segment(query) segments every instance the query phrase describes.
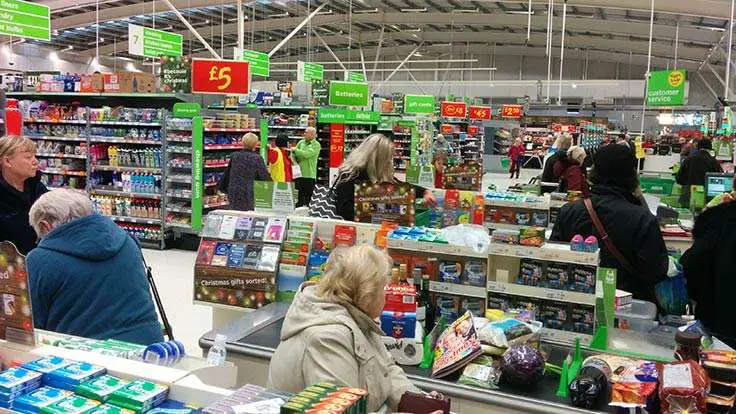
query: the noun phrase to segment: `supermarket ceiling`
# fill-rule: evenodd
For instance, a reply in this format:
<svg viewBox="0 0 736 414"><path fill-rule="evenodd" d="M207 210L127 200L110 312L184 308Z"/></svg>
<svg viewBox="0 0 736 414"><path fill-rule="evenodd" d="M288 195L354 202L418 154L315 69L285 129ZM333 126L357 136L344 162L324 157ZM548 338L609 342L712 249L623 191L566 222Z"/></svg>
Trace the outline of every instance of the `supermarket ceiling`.
<svg viewBox="0 0 736 414"><path fill-rule="evenodd" d="M293 60L296 55L316 60L331 60L322 40L342 59L357 58L361 47L366 60L371 60L380 46L381 56L402 58L420 45L419 52L426 58L456 56L468 51L476 55L495 53L518 55L544 56L546 50L548 0L531 0L531 19L529 15L529 1L449 0L368 0L336 1L302 0L294 1L244 0L246 48L269 52L315 8L324 3L329 3L272 58ZM209 56L207 51L163 1L109 0L44 0L52 9L52 43L26 41L66 52L94 57L99 36L99 55L127 57L127 24L132 23L151 27L155 23L156 28L184 34L186 54ZM646 61L649 31L649 0L568 0L565 45L566 56L614 62ZM656 64L673 58L677 38L679 65L697 69L708 56L713 64L723 64L728 43L727 33L730 4L729 0L656 0L652 52ZM230 0L170 0L217 52L231 58L233 48L237 43L237 17L235 1ZM553 16L554 47L558 56L562 25L562 0L555 0ZM96 24L98 14L100 23L98 36ZM528 22L532 25L527 39Z"/></svg>

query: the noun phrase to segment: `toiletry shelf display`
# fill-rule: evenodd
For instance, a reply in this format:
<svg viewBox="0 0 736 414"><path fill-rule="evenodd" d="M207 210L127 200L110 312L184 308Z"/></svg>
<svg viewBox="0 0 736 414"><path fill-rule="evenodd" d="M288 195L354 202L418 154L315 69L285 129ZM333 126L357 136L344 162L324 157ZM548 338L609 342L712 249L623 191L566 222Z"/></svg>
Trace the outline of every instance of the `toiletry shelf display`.
<svg viewBox="0 0 736 414"><path fill-rule="evenodd" d="M80 106L76 104L60 104L43 101L22 101L19 105L23 118L23 134L36 142L42 180L48 187L86 190L92 200L94 211L109 217L128 232L136 236L148 247L164 248L165 228L162 224L166 201L162 196L164 172L162 166L165 161L165 143L162 139L164 132L163 121L167 115L164 109L130 107L136 103L131 100L130 106L112 107Z"/></svg>

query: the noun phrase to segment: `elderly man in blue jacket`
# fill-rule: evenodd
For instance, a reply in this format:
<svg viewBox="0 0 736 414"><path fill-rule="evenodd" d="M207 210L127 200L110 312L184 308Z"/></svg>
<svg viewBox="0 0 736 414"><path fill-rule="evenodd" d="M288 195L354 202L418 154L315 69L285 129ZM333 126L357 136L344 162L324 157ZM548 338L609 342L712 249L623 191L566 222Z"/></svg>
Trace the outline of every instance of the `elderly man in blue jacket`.
<svg viewBox="0 0 736 414"><path fill-rule="evenodd" d="M61 189L46 193L35 202L29 213L30 223L41 239L37 247L28 254L27 263L34 322L36 328L95 339L114 339L146 345L163 340L162 334L150 292L139 244L110 219L93 213L92 204L87 196L79 192Z"/></svg>

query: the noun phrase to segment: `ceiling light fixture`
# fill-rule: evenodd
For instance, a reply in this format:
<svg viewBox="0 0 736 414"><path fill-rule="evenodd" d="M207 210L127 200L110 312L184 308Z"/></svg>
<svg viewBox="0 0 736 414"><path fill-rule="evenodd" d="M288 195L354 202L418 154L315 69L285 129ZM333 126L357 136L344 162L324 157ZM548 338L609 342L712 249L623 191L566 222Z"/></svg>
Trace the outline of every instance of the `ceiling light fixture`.
<svg viewBox="0 0 736 414"><path fill-rule="evenodd" d="M723 32L726 31L726 28L712 26L702 25L691 25L694 27L698 29L707 29L707 30Z"/></svg>
<svg viewBox="0 0 736 414"><path fill-rule="evenodd" d="M288 17L289 15L289 13L287 12L279 14L268 15L269 18L284 17Z"/></svg>
<svg viewBox="0 0 736 414"><path fill-rule="evenodd" d="M427 8L426 7L424 8L412 8L400 9L401 12L427 12Z"/></svg>
<svg viewBox="0 0 736 414"><path fill-rule="evenodd" d="M480 9L476 8L474 9L456 9L451 12L458 13L478 13Z"/></svg>
<svg viewBox="0 0 736 414"><path fill-rule="evenodd" d="M575 88L573 89L577 88L577 84L576 83L572 83L572 88Z"/></svg>
<svg viewBox="0 0 736 414"><path fill-rule="evenodd" d="M422 57L423 55L419 52L415 52L413 55L413 56L418 57Z"/></svg>
<svg viewBox="0 0 736 414"><path fill-rule="evenodd" d="M404 32L422 32L422 29L420 28L416 28L414 29L406 29L402 31Z"/></svg>
<svg viewBox="0 0 736 414"><path fill-rule="evenodd" d="M333 10L331 9L326 11L321 11L316 14L318 15L328 15L333 14Z"/></svg>
<svg viewBox="0 0 736 414"><path fill-rule="evenodd" d="M353 14L370 13L376 13L378 12L378 8L373 8L375 9L367 9L353 10Z"/></svg>
<svg viewBox="0 0 736 414"><path fill-rule="evenodd" d="M531 13L527 11L507 11L506 14L512 14L529 15L529 14L534 15L536 11L532 10Z"/></svg>

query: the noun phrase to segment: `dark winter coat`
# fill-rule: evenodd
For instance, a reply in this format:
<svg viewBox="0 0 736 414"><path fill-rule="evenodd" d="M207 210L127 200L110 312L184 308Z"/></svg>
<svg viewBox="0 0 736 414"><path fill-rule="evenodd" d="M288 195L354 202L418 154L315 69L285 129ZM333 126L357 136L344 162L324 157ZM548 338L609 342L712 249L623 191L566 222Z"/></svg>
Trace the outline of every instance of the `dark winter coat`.
<svg viewBox="0 0 736 414"><path fill-rule="evenodd" d="M256 180L263 181L271 181L271 177L268 171L265 163L258 152L244 150L233 154L232 155L225 173L218 186L219 190L227 194L229 201L229 208L233 210L249 211L254 210L253 182Z"/></svg>
<svg viewBox="0 0 736 414"><path fill-rule="evenodd" d="M554 174L560 184L558 191L561 192L576 191L580 191L584 197L588 197L590 193L586 178L580 165L567 159L556 161L554 168Z"/></svg>
<svg viewBox="0 0 736 414"><path fill-rule="evenodd" d="M5 181L0 173L0 241L9 241L13 243L21 254L26 255L35 246L37 239L37 234L30 225L29 220L29 212L31 207L39 197L48 191L46 187L40 182L40 175L26 180L24 191L20 192Z"/></svg>
<svg viewBox="0 0 736 414"><path fill-rule="evenodd" d="M601 251L601 266L617 269L617 288L633 293L634 298L657 303L654 294L654 286L666 278L668 267L668 259L666 247L656 217L652 215L648 208L632 195L628 195L621 189L615 187L600 185L594 185L591 190L591 198L593 206L613 244L634 267L636 274L629 274L608 250L595 228L582 200L563 206L553 229L551 240L555 241L570 242L575 235L579 234L585 237L593 235L598 238Z"/></svg>
<svg viewBox="0 0 736 414"><path fill-rule="evenodd" d="M694 315L719 338L727 343L732 347L736 347L736 323L733 318L736 313L736 303L733 298L736 287L736 267L734 267L734 255L736 251L736 201L719 205L706 210L697 218L693 232L694 244L680 259L687 281L688 293L691 299L697 302Z"/></svg>
<svg viewBox="0 0 736 414"><path fill-rule="evenodd" d="M678 184L687 186L696 185L705 185L705 178L707 173L711 172L715 173L723 171L722 170L717 160L706 150L700 150L694 155L692 155L685 159L676 177Z"/></svg>
<svg viewBox="0 0 736 414"><path fill-rule="evenodd" d="M564 150L558 150L549 156L546 161L545 161L541 178L541 181L547 183L553 183L558 181L554 173L554 167L556 163L560 160L560 156L567 152Z"/></svg>
<svg viewBox="0 0 736 414"><path fill-rule="evenodd" d="M370 180L368 175L365 171L361 171L355 178L337 183L334 188L335 194L336 213L345 220L350 221L354 221L355 215L355 204L354 200L355 196L355 184ZM416 199L420 199L423 198L425 190L423 187L414 186Z"/></svg>

